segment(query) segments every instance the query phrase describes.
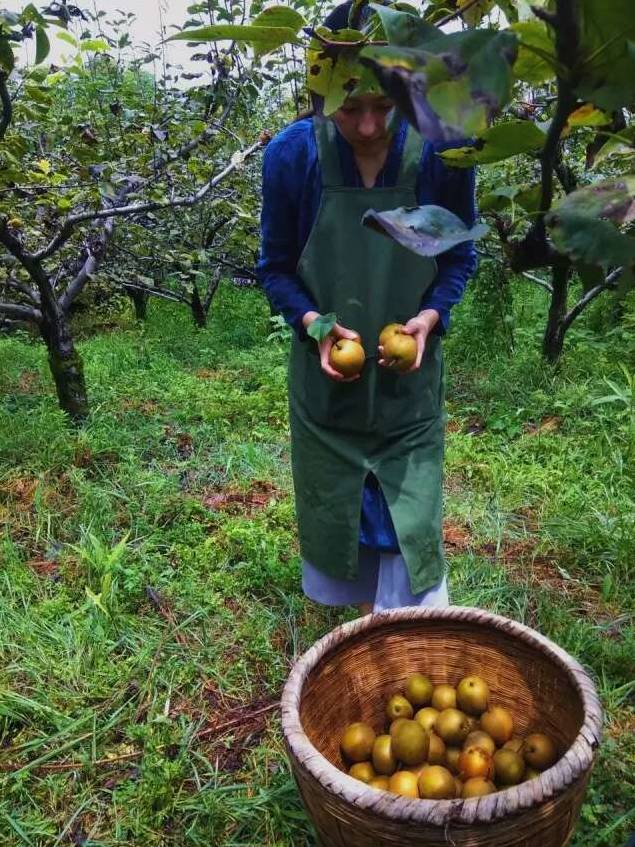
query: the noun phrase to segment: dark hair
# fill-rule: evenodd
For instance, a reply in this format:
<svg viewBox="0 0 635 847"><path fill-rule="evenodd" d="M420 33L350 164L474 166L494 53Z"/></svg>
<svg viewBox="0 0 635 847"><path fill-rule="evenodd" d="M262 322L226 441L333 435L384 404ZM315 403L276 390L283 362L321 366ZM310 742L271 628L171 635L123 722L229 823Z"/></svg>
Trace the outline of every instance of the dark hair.
<svg viewBox="0 0 635 847"><path fill-rule="evenodd" d="M334 31L334 30L343 29L348 27L349 14L353 4L351 0L347 1L335 7L326 17L323 22L323 25Z"/></svg>
<svg viewBox="0 0 635 847"><path fill-rule="evenodd" d="M348 2L341 3L330 12L323 21L323 25L334 31L336 30L348 28L349 24L349 17L353 4L352 0L348 0ZM359 23L364 23L369 16L373 13L368 4L364 5L359 14Z"/></svg>

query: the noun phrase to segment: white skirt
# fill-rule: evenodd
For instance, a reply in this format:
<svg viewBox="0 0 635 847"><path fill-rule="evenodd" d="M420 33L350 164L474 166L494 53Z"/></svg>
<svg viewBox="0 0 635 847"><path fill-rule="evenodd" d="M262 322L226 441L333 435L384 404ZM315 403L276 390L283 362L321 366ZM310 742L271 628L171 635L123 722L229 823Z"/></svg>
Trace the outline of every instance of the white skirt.
<svg viewBox="0 0 635 847"><path fill-rule="evenodd" d="M424 606L442 608L449 606L449 601L446 576L439 583L426 591L416 594L411 593L408 571L403 556L399 553L388 553L361 546L359 550L359 574L356 580L337 579L318 570L306 560L302 560L302 585L305 595L316 602L331 606L372 604L374 612L406 606Z"/></svg>

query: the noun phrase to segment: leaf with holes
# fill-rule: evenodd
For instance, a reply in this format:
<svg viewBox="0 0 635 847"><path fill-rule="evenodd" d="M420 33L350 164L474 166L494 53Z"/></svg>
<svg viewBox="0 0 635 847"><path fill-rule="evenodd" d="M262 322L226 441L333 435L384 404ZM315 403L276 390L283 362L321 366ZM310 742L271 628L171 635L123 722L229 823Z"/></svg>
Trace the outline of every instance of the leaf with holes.
<svg viewBox="0 0 635 847"><path fill-rule="evenodd" d="M328 116L338 109L344 101L360 84L363 69L358 60L358 52L357 48L331 46L322 42L318 38L314 38L309 45L307 61L308 69L308 84L310 91L324 98L323 112ZM334 32L325 27L318 27L316 33L329 41L351 43L363 43L365 37L359 31L345 29Z"/></svg>
<svg viewBox="0 0 635 847"><path fill-rule="evenodd" d="M635 258L635 239L619 231L618 226L631 223L635 220L635 175L591 184L569 194L554 207L546 219L551 236L558 248L579 263L600 265L604 267L613 264L631 264Z"/></svg>
<svg viewBox="0 0 635 847"><path fill-rule="evenodd" d="M378 212L372 209L367 211L362 218L362 225L390 238L418 255L429 257L436 256L463 242L480 239L489 231L489 227L483 224L478 224L471 228L467 227L460 218L445 208L433 205L415 207L402 207L384 212Z"/></svg>
<svg viewBox="0 0 635 847"><path fill-rule="evenodd" d="M516 36L507 31L472 30L464 32L446 34L440 31L435 38L426 39L425 48L367 46L361 51L360 60L371 67L386 92L397 104L400 110L420 133L432 141L444 141L464 138L474 131L475 126L482 128L509 99L511 92L511 66L516 56ZM438 89L431 95L434 87L442 83L456 83Z"/></svg>

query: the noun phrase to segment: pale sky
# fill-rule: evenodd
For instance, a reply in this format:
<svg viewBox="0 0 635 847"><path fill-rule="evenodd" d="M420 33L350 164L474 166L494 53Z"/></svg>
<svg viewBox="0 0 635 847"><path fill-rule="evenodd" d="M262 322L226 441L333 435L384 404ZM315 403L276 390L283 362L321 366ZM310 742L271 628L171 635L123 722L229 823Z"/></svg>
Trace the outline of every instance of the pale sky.
<svg viewBox="0 0 635 847"><path fill-rule="evenodd" d="M116 10L135 13L136 18L130 27L130 36L133 43L147 42L153 47L158 47L160 42L161 14L168 36L176 32L170 25L175 24L182 25L188 18L187 7L193 4L194 0L133 0L96 0L97 9L107 11L107 16L101 20L107 34L112 35L112 30L102 22L120 18ZM196 72L205 70L207 66L204 62L189 62L189 55L198 51L187 47L185 42L173 42L167 45L167 61L174 64L183 64L185 71ZM63 55L72 55L73 51L71 46L57 38L57 33L62 30L58 27L52 26L47 30L51 44L51 51L45 62L60 62ZM26 42L19 60L21 65L27 56L32 63L35 52L35 39ZM3 0L2 7L10 11L20 11L27 4L27 0ZM74 0L81 9L95 11L93 0ZM76 36L81 30L74 21L68 30ZM41 9L46 5L42 2L35 2L36 8ZM201 44L199 52L206 52L206 44ZM89 22L90 28L96 32L96 23ZM151 73L152 64L145 66ZM87 26L80 19L79 23Z"/></svg>

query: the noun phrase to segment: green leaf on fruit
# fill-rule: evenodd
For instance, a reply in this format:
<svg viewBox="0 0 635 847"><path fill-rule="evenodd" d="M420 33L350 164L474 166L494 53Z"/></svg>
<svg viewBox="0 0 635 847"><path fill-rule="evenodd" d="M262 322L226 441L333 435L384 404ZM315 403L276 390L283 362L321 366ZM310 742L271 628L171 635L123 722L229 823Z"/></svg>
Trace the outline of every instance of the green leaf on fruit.
<svg viewBox="0 0 635 847"><path fill-rule="evenodd" d="M337 317L335 313L328 313L318 317L311 323L307 329L307 334L318 343L320 343L326 339L331 332L337 321Z"/></svg>
<svg viewBox="0 0 635 847"><path fill-rule="evenodd" d="M363 225L390 238L413 252L426 257L434 257L461 243L482 238L489 230L488 225L480 224L468 228L460 218L445 208L433 205L406 208L402 207L384 212L368 210L361 219Z"/></svg>

